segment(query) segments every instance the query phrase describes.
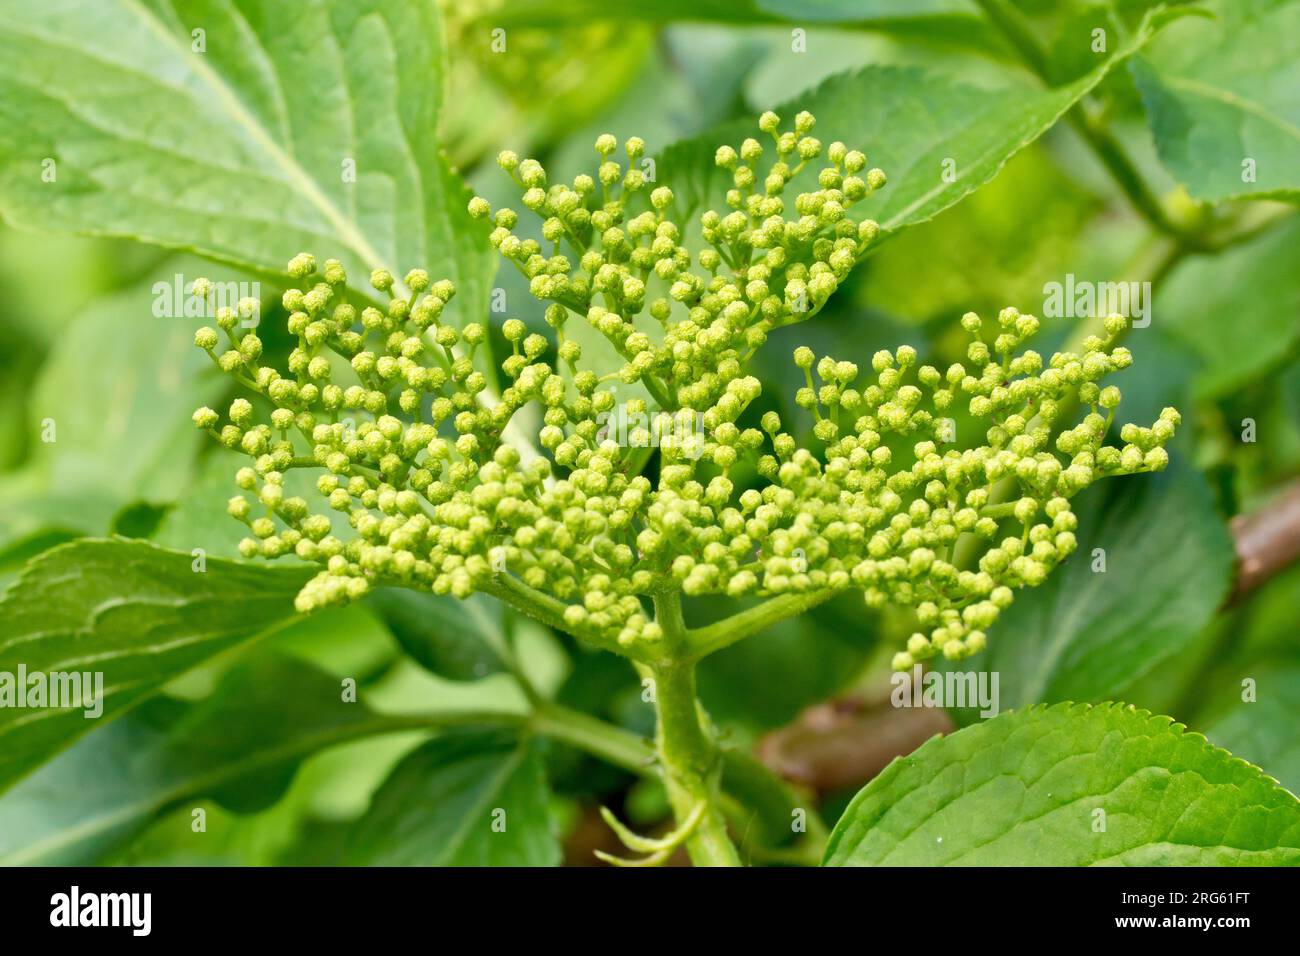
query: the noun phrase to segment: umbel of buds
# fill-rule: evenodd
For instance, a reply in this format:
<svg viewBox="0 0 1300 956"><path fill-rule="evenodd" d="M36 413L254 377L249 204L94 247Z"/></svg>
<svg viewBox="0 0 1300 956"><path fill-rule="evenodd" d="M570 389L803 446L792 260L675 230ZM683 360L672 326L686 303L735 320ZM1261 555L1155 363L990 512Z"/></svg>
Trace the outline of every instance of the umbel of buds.
<svg viewBox="0 0 1300 956"><path fill-rule="evenodd" d="M501 328L512 352L499 364L509 385L496 397L474 359L489 332L483 323L456 328L441 319L455 288L417 268L399 284L382 269L369 278L387 307L353 307L341 264L298 254L287 268L298 284L282 297L295 346L283 371L263 363L262 341L227 310L194 341L254 396L233 401L225 416L203 407L195 423L251 461L237 473L229 513L250 528L240 550L246 557L296 556L321 568L296 599L301 611L360 598L376 585L396 585L460 597L483 591L531 611L588 641L640 661L662 660L666 633L647 606L660 595L803 596L799 608L853 588L874 608L891 602L915 609L921 629L893 659L899 669L938 654L954 660L982 649L989 629L1020 588L1037 585L1076 548L1073 497L1102 477L1162 470L1179 415L1166 408L1152 427L1122 426L1122 447L1106 444L1121 393L1103 380L1133 360L1117 342L1126 320L1115 315L1077 351L1043 356L1027 346L1040 322L1013 309L960 318L970 340L965 361L943 369L921 364L913 347L875 351L868 368L800 346L793 355L806 380L794 400L812 421L812 442L802 445L776 412L749 413L764 386L747 367L772 330L816 314L880 232L875 221L854 215L886 181L859 151L813 138L814 117L801 112L788 132L767 112L758 121L768 140L718 148L715 162L732 177L727 212L705 211L698 220L705 248L692 256L669 187L649 184L636 164L646 145L629 138L622 166L612 135L597 139L597 173L553 185L539 162L502 152L498 162L521 190L521 205L540 217L542 241L518 236L519 213L475 197L469 212L492 222L491 243L546 303L547 335L511 318ZM661 440L656 478L643 475L647 448L618 445L602 430L602 418L615 409L614 384L643 386L648 400L633 400L638 415L696 414L704 430ZM566 330L570 321L586 322L610 342L621 359L614 367L594 367ZM533 456L504 440L507 427L526 404L540 411ZM948 417L960 410L982 423L983 443L959 448ZM304 467L320 473L312 500L286 492L285 474ZM817 188L789 198L786 189L807 169Z"/></svg>

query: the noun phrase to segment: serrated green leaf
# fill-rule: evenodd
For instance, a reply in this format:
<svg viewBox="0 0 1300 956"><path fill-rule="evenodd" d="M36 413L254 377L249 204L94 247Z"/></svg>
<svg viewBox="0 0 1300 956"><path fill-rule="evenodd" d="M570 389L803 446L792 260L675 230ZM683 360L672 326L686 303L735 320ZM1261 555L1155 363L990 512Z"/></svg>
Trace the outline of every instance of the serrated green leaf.
<svg viewBox="0 0 1300 956"><path fill-rule="evenodd" d="M861 213L876 219L886 231L895 231L934 217L995 177L1009 158L1038 138L1109 73L1144 45L1164 21L1162 16L1150 20L1095 70L1065 86L1046 90L1008 76L999 88L974 87L937 71L912 67L872 66L836 76L796 100L774 108L788 122L798 110L807 110L818 116L817 134L865 151L871 164L885 170L890 182L880 194L862 205ZM735 144L757 132L752 120L734 121L709 133L671 146L659 163L657 180L673 188L679 213L696 212L706 208L724 209L725 193L731 184L729 175L711 162L716 147L725 143ZM793 191L811 180L807 171L790 186Z"/></svg>
<svg viewBox="0 0 1300 956"><path fill-rule="evenodd" d="M323 748L365 736L405 729L402 721L376 715L359 702L343 702L339 681L303 662L273 656L230 671L210 697L190 706L169 698L152 699L96 733L90 734L0 797L0 865L86 865L124 841L156 815L184 800L203 807L202 798L212 798L225 808L247 813L265 808L281 795L303 758ZM197 842L205 835L191 833L187 821L182 824Z"/></svg>
<svg viewBox="0 0 1300 956"><path fill-rule="evenodd" d="M28 228L127 237L190 251L266 274L280 275L288 258L302 250L342 259L357 282L381 265L399 276L417 264L458 284L457 314L476 318L484 313L493 260L485 243L461 241L484 231L466 214L467 191L438 149L437 127L444 76L443 36L435 5L427 0L329 0L293 5L257 0L53 0L0 13L0 214ZM56 162L54 181L42 179L46 159Z"/></svg>
<svg viewBox="0 0 1300 956"><path fill-rule="evenodd" d="M1206 5L1213 18L1194 17L1177 24L1130 67L1144 103L1162 162L1195 198L1213 200L1242 196L1300 199L1300 101L1294 94L1300 79L1300 3L1295 0L1215 0Z"/></svg>
<svg viewBox="0 0 1300 956"><path fill-rule="evenodd" d="M502 618L504 606L481 595L474 595L463 601L450 597L384 587L372 593L368 599L371 606L388 627L404 650L420 664L437 675L459 681L476 680L503 669L500 653L506 642Z"/></svg>
<svg viewBox="0 0 1300 956"><path fill-rule="evenodd" d="M76 541L47 551L33 560L0 601L0 673L17 674L20 666L29 674L59 672L102 673L102 717L86 718L85 709L0 707L0 791L106 720L157 690L165 682L234 645L294 618L293 598L307 577L302 571L253 567L209 559L204 572L195 573L191 554L166 551L145 543L117 539Z"/></svg>
<svg viewBox="0 0 1300 956"><path fill-rule="evenodd" d="M1206 736L1214 743L1256 764L1293 792L1300 792L1300 738L1296 734L1295 719L1300 710L1300 659L1293 657L1265 662L1244 668L1225 688L1229 693L1207 713ZM1249 693L1244 682L1250 680Z"/></svg>
<svg viewBox="0 0 1300 956"><path fill-rule="evenodd" d="M1120 865L1300 865L1300 802L1258 769L1172 721L1123 704L1066 704L1009 713L945 737L933 738L912 754L895 760L856 796L836 826L826 849L826 866L910 865L1041 866Z"/></svg>
<svg viewBox="0 0 1300 956"><path fill-rule="evenodd" d="M1100 201L1065 174L1040 144L1026 148L1011 159L1003 174L941 218L905 231L866 261L859 298L896 316L918 322L974 311L996 311L1010 304L1038 314L1044 282L1057 280L1076 259L1083 229L1100 205ZM1031 243L1025 240L1024 208L1034 208L1037 234ZM848 328L845 337L856 335L856 329Z"/></svg>
<svg viewBox="0 0 1300 956"><path fill-rule="evenodd" d="M1190 646L1227 594L1233 558L1232 544L1203 477L1177 464L1164 474L1108 479L1079 501L1078 551L1041 586L1022 590L990 632L987 650L951 668L998 673L1001 710L1071 700L1096 702L1123 697L1146 676Z"/></svg>
<svg viewBox="0 0 1300 956"><path fill-rule="evenodd" d="M505 731L468 729L445 734L427 743L403 760L376 794L368 812L356 826L344 858L351 865L426 866L557 866L561 850L548 820L548 793L536 744Z"/></svg>

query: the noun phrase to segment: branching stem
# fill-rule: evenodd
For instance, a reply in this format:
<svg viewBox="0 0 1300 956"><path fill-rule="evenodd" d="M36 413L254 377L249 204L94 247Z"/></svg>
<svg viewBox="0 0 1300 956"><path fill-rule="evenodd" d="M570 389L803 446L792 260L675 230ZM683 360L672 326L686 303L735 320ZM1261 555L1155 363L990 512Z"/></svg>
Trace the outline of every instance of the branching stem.
<svg viewBox="0 0 1300 956"><path fill-rule="evenodd" d="M698 660L767 628L780 621L804 612L830 599L836 592L830 588L810 591L783 594L710 625L688 631L684 636L690 660Z"/></svg>
<svg viewBox="0 0 1300 956"><path fill-rule="evenodd" d="M648 668L654 683L654 698L658 721L656 743L669 799L679 826L698 813L698 819L686 843L687 851L696 866L740 866L739 856L728 834L720 799L721 759L712 728L697 699L694 661L684 654L686 633L678 593L674 591L655 596L656 620L664 632L668 655Z"/></svg>

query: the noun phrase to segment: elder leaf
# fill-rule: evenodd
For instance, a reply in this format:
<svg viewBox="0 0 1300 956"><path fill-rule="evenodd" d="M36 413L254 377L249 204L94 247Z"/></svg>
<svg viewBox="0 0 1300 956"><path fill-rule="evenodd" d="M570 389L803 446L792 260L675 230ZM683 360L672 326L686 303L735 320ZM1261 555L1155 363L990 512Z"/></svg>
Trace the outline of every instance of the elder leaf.
<svg viewBox="0 0 1300 956"><path fill-rule="evenodd" d="M1014 712L930 741L908 756L896 759L854 798L831 834L824 863L830 866L906 865L1041 866L1120 865L1300 865L1300 801L1250 764L1214 746L1171 720L1115 702L1099 705L1065 704Z"/></svg>
<svg viewBox="0 0 1300 956"><path fill-rule="evenodd" d="M286 261L300 250L339 258L358 280L382 266L399 276L415 265L457 283L461 317L482 315L493 265L487 244L463 239L483 232L466 214L467 190L438 149L437 131L445 66L442 28L434 2L327 0L304 5L242 0L52 0L0 12L0 216L18 225L54 231L127 237L202 254L265 274L282 275Z"/></svg>
<svg viewBox="0 0 1300 956"><path fill-rule="evenodd" d="M208 559L205 571L195 572L192 554L165 550L140 541L84 539L59 546L36 557L0 601L0 674L18 675L20 666L28 674L77 673L102 674L102 717L86 718L88 708L22 707L16 704L0 707L0 791L94 728L159 689L164 683L235 644L265 632L295 617L293 600L307 576L300 570L259 567Z"/></svg>

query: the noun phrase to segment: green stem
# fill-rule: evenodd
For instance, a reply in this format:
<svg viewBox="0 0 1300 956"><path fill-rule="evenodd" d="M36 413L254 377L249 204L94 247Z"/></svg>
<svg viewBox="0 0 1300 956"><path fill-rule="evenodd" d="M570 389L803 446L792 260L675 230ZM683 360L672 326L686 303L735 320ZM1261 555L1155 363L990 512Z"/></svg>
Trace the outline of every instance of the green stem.
<svg viewBox="0 0 1300 956"><path fill-rule="evenodd" d="M710 728L706 728L696 697L695 666L692 662L672 662L652 668L658 724L656 742L668 797L679 825L686 820L700 803L706 804L704 813L686 845L693 864L697 866L740 866L739 856L728 834L720 798L721 761Z"/></svg>
<svg viewBox="0 0 1300 956"><path fill-rule="evenodd" d="M656 752L642 737L584 713L570 709L549 701L539 701L529 724L537 733L560 741L638 775L653 773Z"/></svg>
<svg viewBox="0 0 1300 956"><path fill-rule="evenodd" d="M1141 174L1125 153L1111 131L1085 111L1082 106L1076 106L1067 115L1066 119L1085 141L1108 171L1134 208L1160 232L1178 239L1181 244L1193 247L1201 245L1201 238L1177 225L1169 216L1161 201L1149 189Z"/></svg>
<svg viewBox="0 0 1300 956"><path fill-rule="evenodd" d="M480 585L479 589L521 612L548 626L569 634L596 647L627 657L633 656L613 638L604 636L585 628L572 626L563 618L567 604L550 595L531 587L508 573L496 574L488 583Z"/></svg>
<svg viewBox="0 0 1300 956"><path fill-rule="evenodd" d="M642 377L641 381L648 393L661 409L670 412L676 410L677 406L675 401L671 398L663 385L651 374L647 373Z"/></svg>
<svg viewBox="0 0 1300 956"><path fill-rule="evenodd" d="M693 864L697 866L740 866L739 855L729 836L722 806L720 785L722 762L711 727L697 700L694 660L680 656L686 632L681 613L680 595L675 591L655 596L656 619L665 635L670 655L648 667L654 682L654 697L658 721L656 743L669 801L679 826L703 803L705 809L686 845Z"/></svg>
<svg viewBox="0 0 1300 956"><path fill-rule="evenodd" d="M357 728L359 736L369 736L408 730L439 730L461 727L522 727L527 723L528 715L522 712L499 710L455 710L428 714L414 714L386 715L372 724Z"/></svg>
<svg viewBox="0 0 1300 956"><path fill-rule="evenodd" d="M804 612L830 599L836 592L828 588L804 592L783 594L710 625L684 633L689 659L698 660L756 633L780 621Z"/></svg>

